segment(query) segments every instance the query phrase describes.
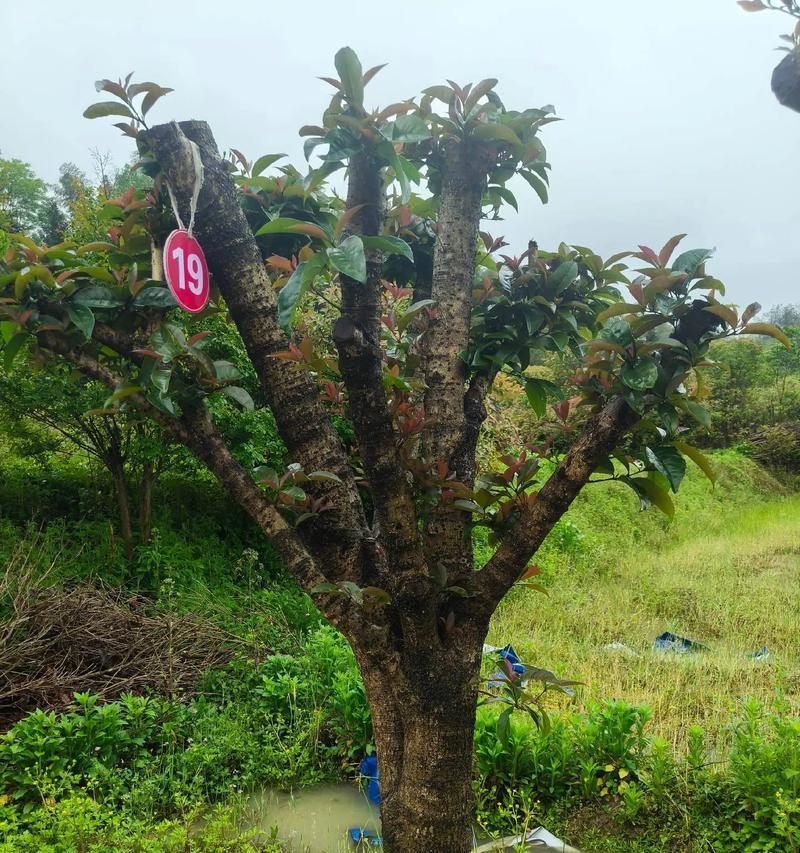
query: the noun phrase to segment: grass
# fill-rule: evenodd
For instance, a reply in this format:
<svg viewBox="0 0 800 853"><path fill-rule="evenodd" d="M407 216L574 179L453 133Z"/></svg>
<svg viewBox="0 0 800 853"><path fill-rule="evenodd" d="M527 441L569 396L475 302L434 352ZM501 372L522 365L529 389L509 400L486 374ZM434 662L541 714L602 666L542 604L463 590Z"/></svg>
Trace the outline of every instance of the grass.
<svg viewBox="0 0 800 853"><path fill-rule="evenodd" d="M524 660L585 682L577 702L620 699L653 709L653 732L682 747L689 725L702 724L719 747L734 706L746 697L757 697L768 704L784 691L793 711L799 707L796 688L800 680L800 656L796 644L800 623L800 499L780 496L781 489L745 464L724 456L718 463L722 476L713 494L694 476L688 479L686 491L676 497L676 520L669 526L649 513L636 517L619 503L633 501L617 484L603 485L604 493L584 501L571 511L564 535L568 548L546 547L542 565L549 596L522 588L512 592L494 617L487 642L497 645L512 642ZM682 656L652 652L653 639L665 629L708 644L709 651ZM771 652L768 660L757 662L748 656L765 644ZM623 643L631 652L605 650L613 642ZM744 488L750 492L746 503L740 493Z"/></svg>

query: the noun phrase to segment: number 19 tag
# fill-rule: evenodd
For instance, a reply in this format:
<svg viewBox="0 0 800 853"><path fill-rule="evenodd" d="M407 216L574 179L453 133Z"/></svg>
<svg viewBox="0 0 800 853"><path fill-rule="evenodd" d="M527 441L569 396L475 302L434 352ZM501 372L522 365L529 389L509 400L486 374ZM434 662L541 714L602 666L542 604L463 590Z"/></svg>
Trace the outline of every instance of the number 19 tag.
<svg viewBox="0 0 800 853"><path fill-rule="evenodd" d="M184 229L176 229L169 234L164 249L164 265L167 283L179 306L192 313L197 313L203 310L208 303L210 288L208 269L204 253L197 240Z"/></svg>

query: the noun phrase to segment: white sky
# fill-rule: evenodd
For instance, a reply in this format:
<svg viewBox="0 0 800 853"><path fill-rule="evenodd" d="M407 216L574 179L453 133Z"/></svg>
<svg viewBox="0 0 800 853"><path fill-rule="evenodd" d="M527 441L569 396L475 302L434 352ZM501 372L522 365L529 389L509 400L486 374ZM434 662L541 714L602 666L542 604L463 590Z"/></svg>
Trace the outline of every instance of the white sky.
<svg viewBox="0 0 800 853"><path fill-rule="evenodd" d="M657 250L673 233L688 232L683 248L718 247L709 271L726 282L731 302L800 302L798 279L800 208L800 115L779 106L768 88L772 68L783 55L772 51L792 22L776 13L745 14L733 0L410 0L400 3L360 0L285 2L242 0L233 3L141 0L122 5L94 0L0 0L4 44L0 86L0 148L4 156L26 159L44 179L55 180L61 162L71 160L90 172L89 147L108 150L119 164L130 156L131 146L106 119L84 120L81 111L96 99L92 81L136 71L135 79L149 79L177 89L151 111L153 122L200 117L210 122L221 147L238 147L250 157L285 151L303 168L298 126L318 122L331 90L315 76L332 74L334 50L347 43L358 52L365 67L390 62L368 88L368 105L392 103L448 77L462 83L500 77L499 94L511 109L553 103L565 121L545 128L543 138L553 167L550 204L543 208L526 184L518 189L521 214L489 226L494 235L504 234L520 252L532 236L546 249L562 240L591 246L603 256L645 242Z"/></svg>

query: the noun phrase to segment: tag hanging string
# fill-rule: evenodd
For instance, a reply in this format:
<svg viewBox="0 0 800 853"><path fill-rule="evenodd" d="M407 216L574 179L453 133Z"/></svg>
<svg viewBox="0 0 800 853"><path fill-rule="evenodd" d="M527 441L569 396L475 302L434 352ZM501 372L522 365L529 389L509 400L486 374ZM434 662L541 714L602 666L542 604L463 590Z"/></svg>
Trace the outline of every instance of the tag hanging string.
<svg viewBox="0 0 800 853"><path fill-rule="evenodd" d="M195 142L188 140L191 149L195 175L193 190L190 202L190 216L188 229L185 227L179 212L177 201L172 187L168 181L166 183L174 215L180 229L187 231L189 237L192 237L195 217L200 191L202 187L204 178L204 169L200 155L199 149Z"/></svg>

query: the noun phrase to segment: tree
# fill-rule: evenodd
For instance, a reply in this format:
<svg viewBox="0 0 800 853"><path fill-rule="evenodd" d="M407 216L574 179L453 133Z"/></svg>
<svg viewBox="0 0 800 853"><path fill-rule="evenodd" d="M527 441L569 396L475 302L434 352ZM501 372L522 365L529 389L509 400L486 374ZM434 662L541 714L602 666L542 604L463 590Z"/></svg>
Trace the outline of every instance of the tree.
<svg viewBox="0 0 800 853"><path fill-rule="evenodd" d="M46 184L35 175L29 164L17 159L0 159L0 229L12 232L32 230L38 223L41 205L45 202Z"/></svg>
<svg viewBox="0 0 800 853"><path fill-rule="evenodd" d="M781 39L788 43L791 47L779 47L787 54L774 69L771 81L771 89L781 104L793 110L800 111L800 3L796 0L738 0L738 4L747 12L756 12L771 10L781 12L797 20L791 33L782 35Z"/></svg>
<svg viewBox="0 0 800 853"><path fill-rule="evenodd" d="M783 328L787 327L800 328L800 304L777 304L768 311L766 317L769 322Z"/></svg>
<svg viewBox="0 0 800 853"><path fill-rule="evenodd" d="M6 423L6 433L23 440L30 438L26 421L44 428L49 435L67 442L101 464L110 477L117 504L120 534L126 558L132 558L135 541L146 544L151 537L152 493L158 478L169 466L175 464L175 452L158 428L134 410L123 412L106 411L102 407L108 392L96 382L71 376L67 364L50 364L47 370L34 371L18 366L8 372L0 368L0 420ZM132 490L136 496L132 507Z"/></svg>
<svg viewBox="0 0 800 853"><path fill-rule="evenodd" d="M208 124L192 121L146 127L145 114L166 90L154 83L100 80L97 88L119 98L88 107L87 117L123 116L117 127L136 139L144 167L155 179L153 191L132 190L107 205L111 239L75 249L46 247L20 236L5 254L0 307L15 330L6 347L7 361L22 351L62 359L112 390L107 406L145 414L197 456L275 544L290 571L354 649L371 707L382 788L381 812L386 849L397 853L470 849L472 741L484 638L494 609L515 583L536 573L530 561L553 526L596 473L629 484L641 502L669 511L689 458L711 473L703 454L679 440L681 417L706 418L694 396L710 340L742 332L783 334L722 302L723 284L705 273L709 250L691 249L670 260L682 234L656 252L645 246L604 260L587 248L563 244L547 253L533 242L517 257L498 254L505 243L480 230L481 217L518 204L507 183L518 174L545 200L548 166L539 131L554 118L551 109L506 110L490 78L474 86L442 85L378 111L364 108L364 87L381 67L364 72L351 48L337 52L333 97L320 125L303 128L307 154L323 145L322 165L304 175L289 165L265 174L279 156L266 155L251 163L240 151L221 158ZM215 295L207 312L227 315L237 328L291 461L285 472L263 467L248 472L234 457L211 412L221 404L254 405L233 363L208 356L212 336L172 313L173 298L149 267L151 239L158 246L173 224L170 195L187 222L199 179L198 157L203 176L193 224L213 276ZM477 471L475 451L492 383L501 372L521 383L534 411L544 414L550 400L570 444L564 453L533 445L498 471ZM569 351L582 360L571 384L563 389L528 374L531 353ZM517 706L541 722L545 710L509 675L497 730ZM475 524L489 526L496 551L480 572L474 566L471 533ZM327 337L295 334L297 312L311 300L318 311L317 328L332 315ZM345 166L348 185L346 201L325 192L325 178ZM570 689L550 672L531 670L544 689ZM623 260L631 255L638 268L629 282ZM413 196L411 184L426 186L428 197ZM577 429L573 413L578 408L587 414Z"/></svg>

